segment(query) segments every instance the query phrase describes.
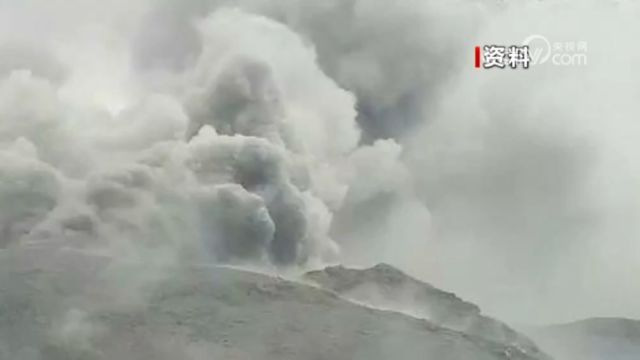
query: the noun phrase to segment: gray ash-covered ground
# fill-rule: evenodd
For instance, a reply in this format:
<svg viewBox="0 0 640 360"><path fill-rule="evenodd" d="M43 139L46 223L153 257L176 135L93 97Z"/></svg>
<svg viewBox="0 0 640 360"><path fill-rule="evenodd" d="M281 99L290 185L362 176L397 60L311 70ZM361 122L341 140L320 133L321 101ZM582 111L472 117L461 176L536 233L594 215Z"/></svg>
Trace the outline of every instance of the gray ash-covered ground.
<svg viewBox="0 0 640 360"><path fill-rule="evenodd" d="M336 293L278 277L219 266L179 266L167 270L165 275L131 292L117 288L119 283L110 269L109 259L67 250L59 250L58 254L36 252L32 250L3 251L0 275L0 358L14 360L183 359L187 360L222 359L397 359L482 360L546 360L541 354L525 354L516 346L485 340L480 337L444 328L429 321L412 317L398 312L373 309L341 298ZM44 255L53 260L43 264L28 263Z"/></svg>
<svg viewBox="0 0 640 360"><path fill-rule="evenodd" d="M380 264L368 269L352 269L341 266L329 267L319 271L313 271L306 274L305 278L337 293L346 298L374 306L404 313L428 320L441 326L463 332L484 339L514 346L519 348L528 353L543 357L544 356L535 344L525 336L516 332L507 325L495 319L482 315L480 308L474 304L465 301L459 298L454 294L439 289L429 284L418 280L389 265Z"/></svg>

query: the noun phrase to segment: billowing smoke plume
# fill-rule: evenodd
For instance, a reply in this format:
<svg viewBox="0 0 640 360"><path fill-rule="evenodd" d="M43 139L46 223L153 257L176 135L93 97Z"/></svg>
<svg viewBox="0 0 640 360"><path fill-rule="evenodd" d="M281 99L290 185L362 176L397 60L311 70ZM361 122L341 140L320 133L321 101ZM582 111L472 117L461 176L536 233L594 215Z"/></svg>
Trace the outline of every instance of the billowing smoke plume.
<svg viewBox="0 0 640 360"><path fill-rule="evenodd" d="M175 261L249 262L287 267L337 261L363 263L386 261L455 290L501 316L527 321L546 304L548 316L616 315L604 308L613 297L621 314L632 316L640 289L630 281L637 270L638 163L635 144L637 79L631 67L638 54L613 48L610 39L635 40L637 5L624 1L585 2L567 1L484 1L286 0L92 1L92 0L0 2L0 243L3 248L72 246L145 263L149 273ZM517 44L531 34L542 34L554 41L588 41L589 49L587 67L537 66L527 71L484 71L471 68L473 45L494 43Z"/></svg>
<svg viewBox="0 0 640 360"><path fill-rule="evenodd" d="M226 6L239 7L251 12L261 14L285 24L316 49L318 66L341 86L357 96L358 122L364 132L362 141L370 142L380 138L401 137L424 121L424 112L433 108L440 96L438 91L463 60L463 49L460 44L471 40L472 31L479 25L482 9L471 2L405 1L391 6L385 0L346 0L315 2L304 0L270 1L256 0L230 1L224 0L189 0L180 2L161 1L145 19L145 24L137 34L134 51L136 64L147 71L160 72L188 66L207 45L197 40L197 30L192 23L209 11Z"/></svg>
<svg viewBox="0 0 640 360"><path fill-rule="evenodd" d="M389 161L400 168L397 144L356 149L360 141L354 96L341 88L318 67L315 50L291 29L269 18L240 11L221 9L194 24L202 48L189 66L171 74L171 87L162 94L142 92L117 113L94 106L83 107L60 96L64 88L32 71L31 63L3 78L1 135L8 161L3 163L6 204L21 198L24 208L11 206L2 216L3 244L74 241L74 246L114 246L114 239L152 246L168 246L187 253L201 246L215 259L226 262L254 261L284 265L337 260L339 248L330 233L333 215L342 207L348 192L358 199L382 191L398 191L398 184L359 184L359 175L350 170L356 162L367 162L390 151ZM377 154L364 158L368 150Z"/></svg>

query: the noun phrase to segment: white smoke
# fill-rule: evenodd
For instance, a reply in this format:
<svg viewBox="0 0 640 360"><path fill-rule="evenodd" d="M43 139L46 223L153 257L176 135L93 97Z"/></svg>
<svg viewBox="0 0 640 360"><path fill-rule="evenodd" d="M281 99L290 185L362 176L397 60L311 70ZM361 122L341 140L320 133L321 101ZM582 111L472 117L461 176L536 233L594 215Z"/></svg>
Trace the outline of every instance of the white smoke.
<svg viewBox="0 0 640 360"><path fill-rule="evenodd" d="M220 9L197 24L202 50L190 67L172 75L172 88L163 94L146 93L144 85L134 91L138 94L122 103L130 105L115 113L110 104L80 103L87 94L78 95L78 88L86 82L74 80L73 65L69 82L58 85L31 72L27 62L24 70L12 71L2 82L0 137L9 156L30 158L6 161L3 182L7 184L33 178L41 186L10 187L2 192L21 200L28 209L13 207L3 214L4 243L8 245L74 241L74 246L114 249L128 241L145 246L171 246L179 254L203 247L218 261L253 261L283 265L302 265L308 262L336 261L339 247L330 235L333 214L342 207L349 188L358 188L357 178L367 174L350 171L352 164L371 150L383 157L390 150L385 171L396 171L400 146L389 141L388 145L356 149L360 140L353 95L342 89L318 67L315 51L289 28L266 17L235 10ZM386 184L368 185L359 191L370 197L378 191L395 191L399 185L385 180Z"/></svg>

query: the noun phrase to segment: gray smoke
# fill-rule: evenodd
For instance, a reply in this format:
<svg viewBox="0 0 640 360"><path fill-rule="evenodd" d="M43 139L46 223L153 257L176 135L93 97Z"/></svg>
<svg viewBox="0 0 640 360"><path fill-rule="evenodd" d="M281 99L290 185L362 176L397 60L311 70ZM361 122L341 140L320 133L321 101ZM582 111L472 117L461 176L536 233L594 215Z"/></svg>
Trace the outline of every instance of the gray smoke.
<svg viewBox="0 0 640 360"><path fill-rule="evenodd" d="M638 286L625 280L637 271L637 260L628 251L637 253L637 200L638 151L631 138L637 134L637 109L632 99L638 91L637 72L628 70L638 55L635 50L617 50L611 39L622 42L629 41L629 34L637 31L637 3L588 1L583 3L561 1L557 2L513 2L493 15L478 36L477 44L518 44L531 34L541 34L548 38L553 48L565 48L565 43L587 42L587 65L561 66L548 62L523 72L477 71L470 66L448 85L446 95L431 122L406 143L410 155L407 159L420 187L421 198L430 206L434 234L429 250L438 255L421 264L416 264L416 271L433 275L436 282L452 284L461 293L476 299L487 310L508 319L525 322L554 322L592 316L639 316L632 303L640 294ZM534 312L545 308L545 317L532 318L522 312ZM486 286L487 282L496 283L490 291Z"/></svg>
<svg viewBox="0 0 640 360"><path fill-rule="evenodd" d="M325 261L337 257L337 246L329 234L332 212L341 206L347 185L340 175L342 165L359 142L353 97L334 83L317 67L314 51L286 27L267 18L235 10L220 10L203 20L196 26L203 46L196 62L183 72L173 74L173 92L163 94L141 92L125 102L101 109L96 103L82 104L78 86L85 86L70 80L60 86L36 75L27 62L22 70L12 72L1 82L3 115L0 136L4 144L3 155L8 158L3 173L7 203L10 196L22 199L25 209L12 207L3 214L2 230L5 244L73 241L76 246L118 247L123 240L147 246L169 247L187 253L202 245L214 258L223 261L254 261L286 265L302 265L310 261ZM28 157L28 161L13 160L17 156Z"/></svg>
<svg viewBox="0 0 640 360"><path fill-rule="evenodd" d="M638 160L635 154L637 76L630 70L638 54L613 48L609 39L634 40L637 6L628 2L540 2L339 0L331 1L215 0L111 2L32 0L0 3L0 244L5 247L38 246L72 246L103 252L127 262L155 260L139 279L155 278L152 272L176 261L213 261L301 267L336 261L359 263L386 261L462 294L501 316L527 321L544 309L545 316L637 315L633 301L640 293L632 279L637 269ZM495 43L516 44L536 32L558 41L586 40L589 44L589 64L581 68L542 66L526 71L479 71L471 68L473 45ZM616 298L615 315L604 299Z"/></svg>
<svg viewBox="0 0 640 360"><path fill-rule="evenodd" d="M380 138L400 138L425 120L425 114L436 105L443 85L455 72L465 57L462 43L471 40L471 35L480 22L481 8L472 3L458 2L442 4L437 1L408 1L390 6L383 0L359 0L327 1L319 3L302 0L273 1L255 0L232 1L218 0L191 0L184 2L163 1L159 3L149 15L137 35L134 50L136 64L148 71L174 70L186 67L201 52L204 45L197 38L194 22L208 12L226 6L236 7L267 16L285 24L316 49L318 65L341 86L353 93L357 97L358 123L363 131L363 141L369 143Z"/></svg>

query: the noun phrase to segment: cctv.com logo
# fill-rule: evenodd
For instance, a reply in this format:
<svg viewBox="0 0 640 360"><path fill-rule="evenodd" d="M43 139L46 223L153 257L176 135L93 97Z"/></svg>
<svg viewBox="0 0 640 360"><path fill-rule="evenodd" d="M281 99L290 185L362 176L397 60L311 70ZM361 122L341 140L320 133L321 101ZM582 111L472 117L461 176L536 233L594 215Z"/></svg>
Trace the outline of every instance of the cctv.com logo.
<svg viewBox="0 0 640 360"><path fill-rule="evenodd" d="M475 68L494 69L528 69L533 66L548 65L568 67L573 67L586 66L588 62L587 52L588 48L586 41L574 41L552 42L543 35L536 34L528 37L523 41L521 45L493 45L475 46Z"/></svg>

